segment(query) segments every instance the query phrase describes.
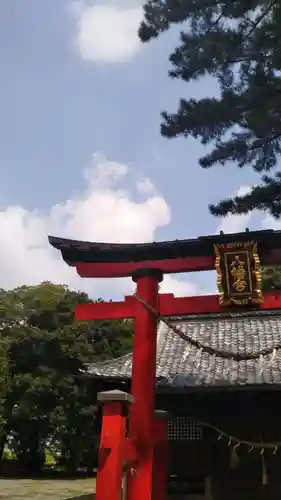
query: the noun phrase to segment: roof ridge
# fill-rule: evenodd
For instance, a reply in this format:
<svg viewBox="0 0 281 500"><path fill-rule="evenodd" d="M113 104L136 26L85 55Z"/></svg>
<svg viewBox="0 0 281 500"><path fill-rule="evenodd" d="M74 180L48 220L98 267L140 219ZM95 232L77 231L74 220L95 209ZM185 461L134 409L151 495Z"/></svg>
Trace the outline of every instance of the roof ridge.
<svg viewBox="0 0 281 500"><path fill-rule="evenodd" d="M219 319L232 319L260 317L277 316L281 315L281 309L264 310L256 309L258 310L254 310L240 311L225 311L217 313L189 314L184 315L175 317L170 317L169 320L171 322L176 322L176 323L189 320L196 320Z"/></svg>
<svg viewBox="0 0 281 500"><path fill-rule="evenodd" d="M131 356L132 356L132 352L129 352L124 355L116 357L102 361L92 362L86 363L85 366L91 366L102 367L107 365L110 364L112 365L112 363L122 361L122 360Z"/></svg>

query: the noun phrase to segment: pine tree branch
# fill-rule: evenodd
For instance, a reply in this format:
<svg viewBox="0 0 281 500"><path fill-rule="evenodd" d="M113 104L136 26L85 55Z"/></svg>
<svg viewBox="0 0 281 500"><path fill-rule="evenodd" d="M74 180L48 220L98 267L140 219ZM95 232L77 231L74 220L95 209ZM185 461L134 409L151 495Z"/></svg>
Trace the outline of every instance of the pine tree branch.
<svg viewBox="0 0 281 500"><path fill-rule="evenodd" d="M148 0L144 6L144 19L141 24L139 30L139 36L142 42L148 42L170 28L172 24L178 24L192 19L199 18L212 9L216 13L218 10L223 11L223 15L231 16L234 19L244 19L246 14L255 10L260 4L260 0L248 0L245 2L239 2L232 0L179 0Z"/></svg>
<svg viewBox="0 0 281 500"><path fill-rule="evenodd" d="M269 212L275 219L279 219L281 216L281 173L277 173L273 179L267 176L263 176L262 181L263 181L263 185L254 186L245 196L237 196L232 199L230 198L223 200L218 205L210 205L209 208L211 213L216 216L225 216L233 214L245 214L254 210Z"/></svg>
<svg viewBox="0 0 281 500"><path fill-rule="evenodd" d="M258 172L265 170L270 170L277 164L277 154L274 154L280 151L281 137L281 130L280 133L267 137L252 140L248 140L248 136L243 135L239 136L232 140L218 143L213 151L209 154L201 158L199 162L203 168L208 168L217 163L224 164L232 160L237 162L240 168L251 162L253 163L253 169ZM253 162L254 158L257 154L258 151L259 156L255 164Z"/></svg>
<svg viewBox="0 0 281 500"><path fill-rule="evenodd" d="M224 2L212 0L149 0L144 8L145 18L140 29L141 40L145 41L170 28L172 24L185 23L185 32L181 34L180 44L169 57L172 67L169 74L173 78L179 78L187 82L209 75L216 78L220 86L221 95L218 99L181 100L177 112L173 114L162 112L161 134L168 138L179 136L199 138L202 144L214 143L213 149L198 162L204 167L233 162L242 167L249 165L258 172L269 171L276 165L281 152L281 17L280 0L225 0ZM274 178L261 177L263 184L254 188L249 195L224 200L217 205L209 207L214 215L225 215L229 213L245 213L252 210L266 210L276 217L280 217L281 205L278 194L281 188L281 181L278 175Z"/></svg>

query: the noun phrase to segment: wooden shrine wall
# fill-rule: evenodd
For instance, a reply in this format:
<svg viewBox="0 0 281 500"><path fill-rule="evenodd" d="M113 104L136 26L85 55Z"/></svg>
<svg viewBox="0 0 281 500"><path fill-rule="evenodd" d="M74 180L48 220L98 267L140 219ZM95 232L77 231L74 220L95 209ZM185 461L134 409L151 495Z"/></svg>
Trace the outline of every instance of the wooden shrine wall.
<svg viewBox="0 0 281 500"><path fill-rule="evenodd" d="M280 449L273 455L273 449L265 450L262 455L260 449L252 450L247 446L242 445L235 449L226 438L218 440L218 435L200 425L195 419L181 416L169 421L169 491L184 494L188 494L202 491L202 485L208 480L212 493L212 500L260 500L281 499L281 453ZM255 431L259 430L259 425L249 420L223 419L221 427L241 440L246 439L260 440L259 434ZM280 425L276 418L265 424L266 432L263 433L263 440L271 442L277 440L280 435L278 431Z"/></svg>
<svg viewBox="0 0 281 500"><path fill-rule="evenodd" d="M169 421L168 426L169 461L169 474L184 478L190 477L194 479L201 478L207 475L209 467L208 448L204 439L203 428L197 423L195 419L184 416L174 418Z"/></svg>
<svg viewBox="0 0 281 500"><path fill-rule="evenodd" d="M180 427L180 433L175 431L174 435L176 439L170 442L170 452L172 468L184 473L184 469L188 470L194 474L198 471L208 476L219 477L231 475L240 475L244 482L248 478L252 482L261 483L261 459L260 450L252 451L246 446L239 446L236 450L237 457L233 456L232 448L235 443L230 443L226 436L219 440L220 433L200 424L200 422L208 423L224 431L229 435L236 437L240 440L274 442L281 440L281 429L280 425L281 417L281 391L265 391L255 392L249 391L237 392L225 392L178 395L174 402L174 412L182 423ZM273 449L263 454L267 464L268 481L273 484L281 483L281 449L280 447L274 456ZM190 432L187 440L182 422L186 420L190 428L191 423L196 432ZM159 396L164 405L163 396Z"/></svg>

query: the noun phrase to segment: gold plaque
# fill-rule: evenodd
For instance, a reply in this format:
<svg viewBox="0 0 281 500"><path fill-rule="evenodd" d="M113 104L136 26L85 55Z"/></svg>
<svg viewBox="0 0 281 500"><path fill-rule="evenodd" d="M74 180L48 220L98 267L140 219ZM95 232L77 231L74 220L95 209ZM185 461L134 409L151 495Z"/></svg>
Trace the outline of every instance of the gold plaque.
<svg viewBox="0 0 281 500"><path fill-rule="evenodd" d="M214 245L216 256L216 260L215 265L217 273L217 281L220 299L220 304L225 306L234 305L248 305L261 303L263 299L262 295L261 286L260 262L257 250L257 242L247 242L245 243L231 243Z"/></svg>

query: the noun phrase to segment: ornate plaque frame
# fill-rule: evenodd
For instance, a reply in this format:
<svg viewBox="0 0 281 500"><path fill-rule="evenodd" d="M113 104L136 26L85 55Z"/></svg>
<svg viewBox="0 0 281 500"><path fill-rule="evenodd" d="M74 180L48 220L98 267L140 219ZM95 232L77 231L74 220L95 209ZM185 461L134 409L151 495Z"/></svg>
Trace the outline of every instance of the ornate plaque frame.
<svg viewBox="0 0 281 500"><path fill-rule="evenodd" d="M219 300L220 304L225 306L236 305L242 306L262 303L263 297L261 287L261 278L260 261L257 249L257 243L252 241L251 242L218 244L214 245L216 257L215 264L217 275L217 283L219 291Z"/></svg>

